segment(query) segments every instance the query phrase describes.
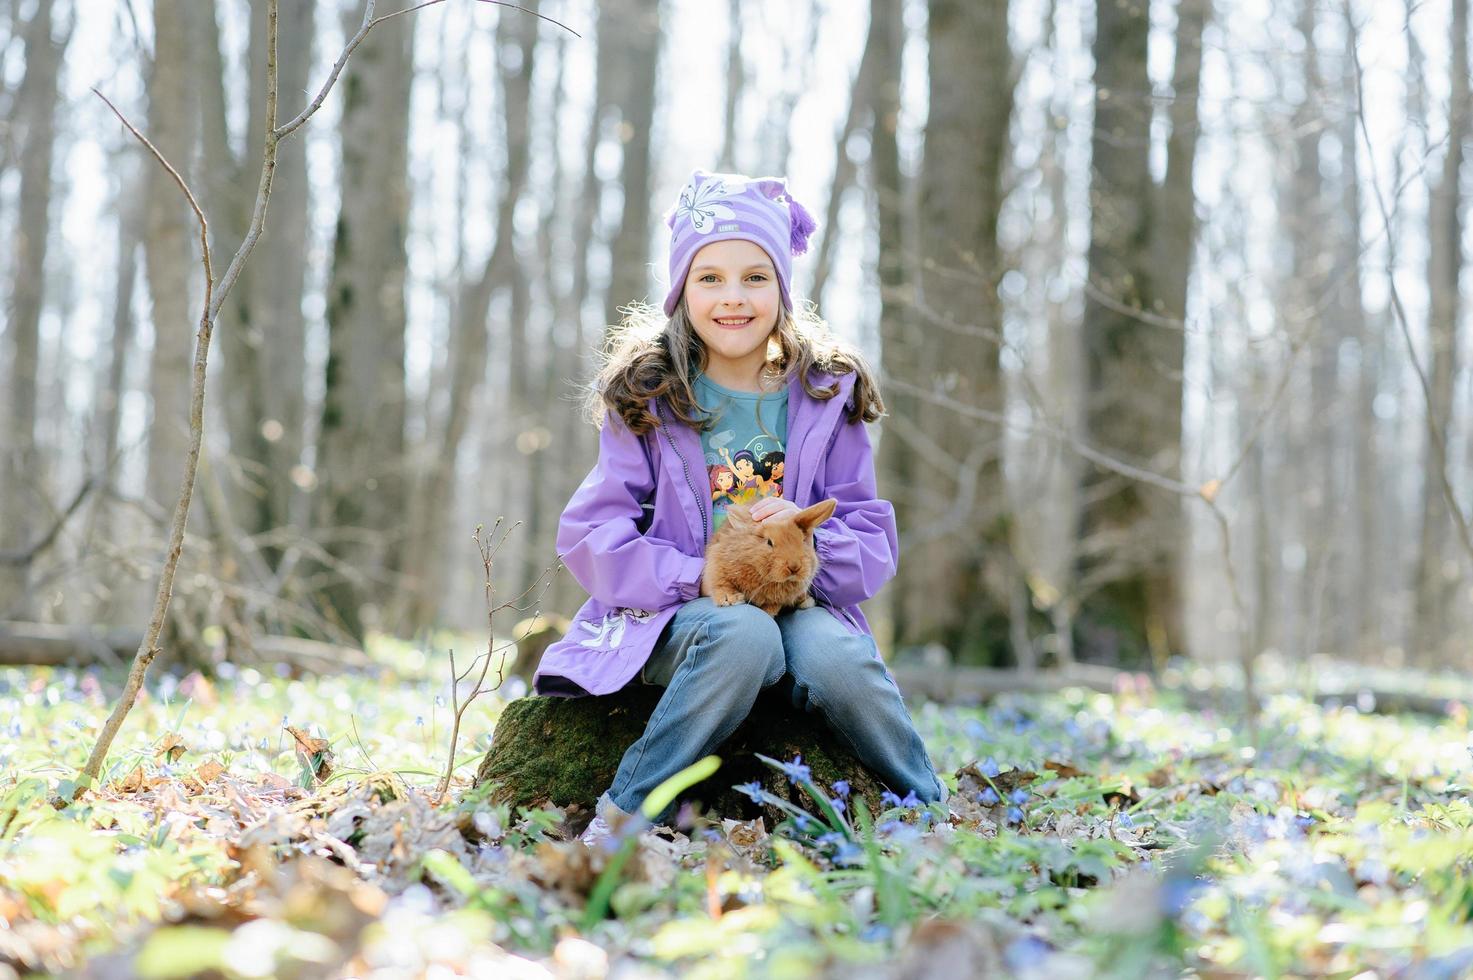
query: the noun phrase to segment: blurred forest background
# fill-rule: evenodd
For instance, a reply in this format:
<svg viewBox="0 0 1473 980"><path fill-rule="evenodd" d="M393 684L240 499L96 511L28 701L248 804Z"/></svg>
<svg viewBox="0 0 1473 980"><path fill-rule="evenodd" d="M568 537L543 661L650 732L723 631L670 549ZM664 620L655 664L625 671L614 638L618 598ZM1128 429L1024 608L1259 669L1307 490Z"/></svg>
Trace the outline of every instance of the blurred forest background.
<svg viewBox="0 0 1473 980"><path fill-rule="evenodd" d="M475 525L521 521L496 563L499 597L513 598L553 564L557 515L594 460L596 437L576 405L606 331L625 303L663 294L664 211L693 168L784 174L822 225L810 255L795 260L796 289L882 370L889 415L876 429L883 494L896 502L902 531L901 575L870 607L891 652L939 645L963 663L1032 667L1075 660L1144 667L1181 653L1206 661L1268 652L1426 666L1455 663L1469 628L1473 409L1462 289L1469 126L1468 0L604 0L524 0L566 26L473 0L451 0L379 26L357 51L322 112L282 147L265 234L221 315L211 363L205 450L169 627L176 647L244 660L262 636L299 635L351 646L372 629L404 636L486 623ZM194 220L177 189L89 89L108 95L182 172L204 205L217 254L235 252L255 198L264 112L264 3L257 0L0 0L0 620L142 631L184 462L193 343L203 288ZM301 109L362 17L362 3L282 0L279 48L283 118ZM570 616L583 595L564 573L536 607Z"/></svg>

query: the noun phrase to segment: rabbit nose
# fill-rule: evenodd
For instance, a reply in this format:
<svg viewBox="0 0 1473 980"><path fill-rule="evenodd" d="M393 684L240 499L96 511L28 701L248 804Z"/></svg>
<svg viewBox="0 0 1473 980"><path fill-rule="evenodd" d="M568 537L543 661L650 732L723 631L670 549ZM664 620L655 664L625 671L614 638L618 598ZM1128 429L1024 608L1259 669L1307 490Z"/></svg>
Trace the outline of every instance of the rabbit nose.
<svg viewBox="0 0 1473 980"><path fill-rule="evenodd" d="M793 574L795 575L799 573L801 569L800 565L792 563L789 563L788 568L789 574Z"/></svg>

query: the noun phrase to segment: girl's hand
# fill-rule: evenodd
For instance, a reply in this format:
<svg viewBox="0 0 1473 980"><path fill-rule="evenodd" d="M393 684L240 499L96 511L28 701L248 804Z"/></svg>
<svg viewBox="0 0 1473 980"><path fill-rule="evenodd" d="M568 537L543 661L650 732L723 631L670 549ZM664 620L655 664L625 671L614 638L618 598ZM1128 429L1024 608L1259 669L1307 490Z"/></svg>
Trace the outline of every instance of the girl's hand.
<svg viewBox="0 0 1473 980"><path fill-rule="evenodd" d="M787 512L795 512L801 509L796 504L789 500L777 497L765 497L751 507L752 518L759 524L774 517Z"/></svg>

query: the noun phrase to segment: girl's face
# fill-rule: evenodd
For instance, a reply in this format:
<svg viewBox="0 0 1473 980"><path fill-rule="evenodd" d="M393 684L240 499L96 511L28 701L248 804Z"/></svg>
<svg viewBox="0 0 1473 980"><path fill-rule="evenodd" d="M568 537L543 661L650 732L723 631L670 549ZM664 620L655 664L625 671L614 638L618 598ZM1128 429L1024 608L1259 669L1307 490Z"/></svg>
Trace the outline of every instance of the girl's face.
<svg viewBox="0 0 1473 980"><path fill-rule="evenodd" d="M745 240L729 240L707 244L695 254L683 293L694 330L708 351L708 372L717 383L748 390L757 390L761 371L767 360L767 342L776 327L781 300L773 263L761 246Z"/></svg>
<svg viewBox="0 0 1473 980"><path fill-rule="evenodd" d="M753 475L755 471L752 461L747 459L739 459L734 463L739 476L744 480L750 479Z"/></svg>

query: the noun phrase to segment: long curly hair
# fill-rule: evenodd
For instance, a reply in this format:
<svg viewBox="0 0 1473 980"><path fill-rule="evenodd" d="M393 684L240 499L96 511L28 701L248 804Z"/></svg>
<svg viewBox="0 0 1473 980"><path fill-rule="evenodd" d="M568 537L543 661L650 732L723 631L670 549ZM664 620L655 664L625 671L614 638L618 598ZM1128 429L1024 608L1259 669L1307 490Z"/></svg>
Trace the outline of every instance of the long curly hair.
<svg viewBox="0 0 1473 980"><path fill-rule="evenodd" d="M659 308L638 303L624 309L625 319L610 335L600 356L602 364L584 396L585 415L598 428L609 411L618 416L633 433L641 436L661 423L648 403L659 396L676 419L704 433L713 424L698 405L692 383L708 364L708 352L693 327L684 298L668 319ZM859 349L833 336L810 303L794 311L781 309L768 343L768 362L763 374L764 385L787 385L797 375L809 397L826 401L839 393L839 385L818 386L810 376L814 369L836 376L852 372L857 375L847 421L875 422L886 413L872 369Z"/></svg>

